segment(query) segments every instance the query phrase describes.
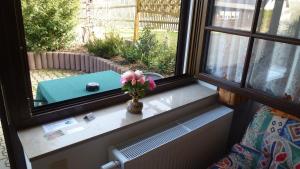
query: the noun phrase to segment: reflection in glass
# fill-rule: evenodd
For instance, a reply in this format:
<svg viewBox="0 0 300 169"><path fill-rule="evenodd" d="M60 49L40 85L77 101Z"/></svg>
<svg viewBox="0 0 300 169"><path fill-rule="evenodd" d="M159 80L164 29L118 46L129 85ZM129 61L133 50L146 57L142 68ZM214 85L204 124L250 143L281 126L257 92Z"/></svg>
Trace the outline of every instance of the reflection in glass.
<svg viewBox="0 0 300 169"><path fill-rule="evenodd" d="M300 47L298 46L282 43L263 40L255 40L252 56L253 54L252 59L250 65L247 83L247 87L261 90L275 96L288 99L288 100L293 102L300 103Z"/></svg>
<svg viewBox="0 0 300 169"><path fill-rule="evenodd" d="M252 22L254 11L256 1L254 0L216 0L215 2L213 18L213 26L217 26L222 27L235 29L246 30L250 31Z"/></svg>
<svg viewBox="0 0 300 169"><path fill-rule="evenodd" d="M240 82L241 80L243 69L247 48L248 42L248 38L240 36L221 33L216 32L212 32L210 38L207 62L206 68L206 72L215 76L228 80L236 82Z"/></svg>
<svg viewBox="0 0 300 169"><path fill-rule="evenodd" d="M257 31L263 33L291 37L300 38L300 4L300 0L263 0L259 19Z"/></svg>

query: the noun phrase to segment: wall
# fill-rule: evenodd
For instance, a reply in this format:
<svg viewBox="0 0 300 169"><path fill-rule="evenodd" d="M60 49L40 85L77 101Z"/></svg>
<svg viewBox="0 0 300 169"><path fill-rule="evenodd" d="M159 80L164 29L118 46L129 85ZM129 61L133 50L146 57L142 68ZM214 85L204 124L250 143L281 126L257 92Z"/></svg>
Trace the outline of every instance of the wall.
<svg viewBox="0 0 300 169"><path fill-rule="evenodd" d="M111 145L115 145L124 141L128 139L144 133L159 126L163 125L188 114L193 113L210 105L216 102L216 97L209 97L209 98L192 103L185 107L178 108L173 110L172 113L165 113L159 116L152 118L141 123L136 124L129 127L106 135L101 137L98 137L89 141L87 141L83 144L79 144L58 152L50 154L43 158L35 159L31 161L32 169L99 169L100 166L108 162L108 149ZM210 151L208 150L200 150L203 151ZM225 140L221 138L220 141ZM222 153L219 154L222 155Z"/></svg>

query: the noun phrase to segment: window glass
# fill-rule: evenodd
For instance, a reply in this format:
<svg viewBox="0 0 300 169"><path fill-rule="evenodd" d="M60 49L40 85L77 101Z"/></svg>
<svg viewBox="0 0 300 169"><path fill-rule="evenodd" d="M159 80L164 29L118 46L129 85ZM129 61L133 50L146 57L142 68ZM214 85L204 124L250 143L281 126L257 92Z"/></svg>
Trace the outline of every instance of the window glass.
<svg viewBox="0 0 300 169"><path fill-rule="evenodd" d="M128 69L134 70L138 69L146 73L146 77L150 76L154 79L159 79L167 77L174 76L177 51L179 17L180 17L181 0L151 1L143 1L139 4L136 4L136 0L22 0L22 9L27 49L28 53L27 57L29 65L34 105L37 106L49 104L120 88L120 75ZM86 91L86 85L90 83L101 86L99 90L91 91Z"/></svg>
<svg viewBox="0 0 300 169"><path fill-rule="evenodd" d="M212 25L215 26L227 28L237 29L250 31L252 23L255 6L256 1L254 0L216 0L215 2L213 16L213 20Z"/></svg>
<svg viewBox="0 0 300 169"><path fill-rule="evenodd" d="M270 94L277 97L284 98L297 103L300 103L300 47L298 46L288 44L257 39L255 42L252 54L253 55L251 60L247 83L247 87L261 90Z"/></svg>
<svg viewBox="0 0 300 169"><path fill-rule="evenodd" d="M296 38L300 38L300 0L284 0L286 1L280 0L263 0L261 9L257 31L262 33L266 33L268 34L284 36Z"/></svg>
<svg viewBox="0 0 300 169"><path fill-rule="evenodd" d="M215 76L228 80L236 82L240 82L241 80L243 69L247 48L249 38L240 36L216 32L212 32L210 36L208 55L206 68L206 72Z"/></svg>

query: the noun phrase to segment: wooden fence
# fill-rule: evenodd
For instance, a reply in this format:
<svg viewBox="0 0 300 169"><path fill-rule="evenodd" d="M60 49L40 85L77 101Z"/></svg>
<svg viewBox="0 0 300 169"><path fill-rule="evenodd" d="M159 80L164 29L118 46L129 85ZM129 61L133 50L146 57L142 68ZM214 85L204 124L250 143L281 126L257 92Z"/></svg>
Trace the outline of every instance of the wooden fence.
<svg viewBox="0 0 300 169"><path fill-rule="evenodd" d="M181 0L122 0L100 1L87 1L81 4L80 13L80 26L83 31L80 37L84 37L84 41L91 38L100 30L105 30L106 28L119 29L133 30L133 35L136 39L139 28L149 27L153 29L157 29L173 31L178 31L179 20L180 10L180 4Z"/></svg>
<svg viewBox="0 0 300 169"><path fill-rule="evenodd" d="M79 71L90 73L109 70L112 70L119 73L122 73L128 70L128 68L124 67L113 62L109 60L99 57L88 54L75 53L63 52L52 52L36 53L28 52L28 61L30 70L49 69L59 69Z"/></svg>

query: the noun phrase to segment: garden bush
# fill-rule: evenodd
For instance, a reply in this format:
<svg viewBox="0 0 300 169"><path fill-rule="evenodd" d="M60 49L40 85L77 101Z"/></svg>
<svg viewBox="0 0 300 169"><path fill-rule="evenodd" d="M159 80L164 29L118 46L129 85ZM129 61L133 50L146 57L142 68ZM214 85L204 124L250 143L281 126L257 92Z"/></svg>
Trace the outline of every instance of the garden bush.
<svg viewBox="0 0 300 169"><path fill-rule="evenodd" d="M155 34L149 29L150 28L145 27L142 32L141 35L136 43L132 44L125 45L125 46L122 51L122 56L130 63L134 63L141 62L147 66L148 70L146 71L153 71L162 74L169 75L173 73L174 73L176 57L176 50L172 48L168 47L168 43L166 38L163 42L159 42L156 38Z"/></svg>
<svg viewBox="0 0 300 169"><path fill-rule="evenodd" d="M152 33L150 29L147 27L145 28L144 28L139 39L137 43L137 47L140 54L141 55L140 58L143 63L149 67L151 66L151 61L153 58L156 50L158 46L158 42L156 38L154 33Z"/></svg>
<svg viewBox="0 0 300 169"><path fill-rule="evenodd" d="M135 63L140 59L141 55L140 51L139 50L136 45L137 44L133 44L129 43L127 44L125 44L122 48L122 54L121 54L124 59L129 63Z"/></svg>
<svg viewBox="0 0 300 169"><path fill-rule="evenodd" d="M124 43L123 39L117 34L115 33L110 33L104 38L106 39L97 39L89 41L86 45L85 45L88 51L89 52L101 57L109 59L115 56L120 55L123 47Z"/></svg>
<svg viewBox="0 0 300 169"><path fill-rule="evenodd" d="M28 51L53 51L65 48L69 46L74 39L73 29L76 26L77 20L76 20L78 12L79 6L79 0L22 0L22 8L26 41Z"/></svg>
<svg viewBox="0 0 300 169"><path fill-rule="evenodd" d="M156 57L152 58L151 65L153 69L154 69L161 74L166 74L170 75L170 74L174 73L175 68L176 56L176 50L173 49L169 47L166 43L161 43L163 44L158 44L156 49L155 54Z"/></svg>

